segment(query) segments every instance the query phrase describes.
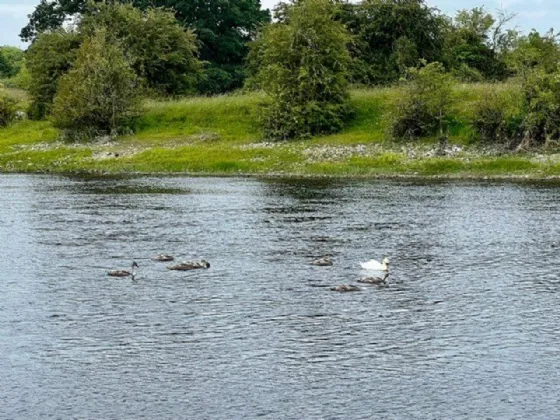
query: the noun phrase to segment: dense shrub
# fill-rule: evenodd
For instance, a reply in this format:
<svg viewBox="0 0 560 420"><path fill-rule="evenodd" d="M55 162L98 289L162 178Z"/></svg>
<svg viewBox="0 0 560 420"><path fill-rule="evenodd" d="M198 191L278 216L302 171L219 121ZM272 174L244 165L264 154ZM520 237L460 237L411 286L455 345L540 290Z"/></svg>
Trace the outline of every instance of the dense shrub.
<svg viewBox="0 0 560 420"><path fill-rule="evenodd" d="M413 138L438 134L442 138L447 135L447 124L452 103L452 77L446 73L441 63L430 63L424 67L418 68L413 68L409 70L408 80L405 84L394 115L391 130L392 136L396 138Z"/></svg>
<svg viewBox="0 0 560 420"><path fill-rule="evenodd" d="M490 90L475 104L473 116L471 123L477 139L486 143L499 144L510 146L518 144L523 134L522 125L523 121L522 98L518 91L504 90L500 91L495 87Z"/></svg>
<svg viewBox="0 0 560 420"><path fill-rule="evenodd" d="M223 94L243 87L247 72L243 66L235 65L219 65L208 62L205 62L204 69L199 79L197 86L197 91L202 94L207 95Z"/></svg>
<svg viewBox="0 0 560 420"><path fill-rule="evenodd" d="M72 137L82 136L89 137L101 134L115 134L121 131L129 125L133 117L137 115L139 107L138 84L138 79L126 58L119 43L108 37L104 29L100 29L89 38L84 41L78 52L75 64L70 72L61 78L59 90L54 100L52 112L53 126L66 130L68 135Z"/></svg>
<svg viewBox="0 0 560 420"><path fill-rule="evenodd" d="M268 95L271 100L262 110L261 120L265 137L275 139L286 139L335 132L341 129L351 114L347 80L350 57L347 48L349 37L346 30L342 24L334 20L335 6L330 0L303 0L288 8L286 20L269 26L255 44L251 53L252 67L259 69L256 77L257 83Z"/></svg>
<svg viewBox="0 0 560 420"><path fill-rule="evenodd" d="M353 38L350 50L353 58L351 67L352 81L367 85L380 84L388 84L398 81L408 67L417 65L419 58L429 62L442 60L444 41L448 21L434 8L429 6L425 0L364 0L358 3L342 2L337 18L345 24Z"/></svg>
<svg viewBox="0 0 560 420"><path fill-rule="evenodd" d="M75 32L62 29L56 31L41 34L30 47L27 52L26 59L26 65L29 72L29 91L31 99L30 117L38 119L44 118L49 113L53 99L57 91L60 78L67 73L76 57L76 54L81 42L80 36Z"/></svg>
<svg viewBox="0 0 560 420"><path fill-rule="evenodd" d="M4 127L8 125L15 119L17 108L16 109L17 102L6 94L3 90L2 86L0 84L0 127Z"/></svg>
<svg viewBox="0 0 560 420"><path fill-rule="evenodd" d="M24 52L20 48L8 46L0 46L0 78L11 78L15 76L20 70L23 64L24 58Z"/></svg>
<svg viewBox="0 0 560 420"><path fill-rule="evenodd" d="M525 107L527 112L523 125L525 131L524 146L528 146L538 144L548 144L552 142L558 142L560 139L560 66L557 71L552 73L548 73L543 69L536 69L529 73L523 86L523 91L525 103Z"/></svg>
<svg viewBox="0 0 560 420"><path fill-rule="evenodd" d="M531 73L536 70L546 73L551 73L555 72L560 61L560 48L557 37L558 36L551 31L542 36L538 32L533 31L526 36L519 38L515 49L508 54L508 63L512 71L521 78L524 84Z"/></svg>
<svg viewBox="0 0 560 420"><path fill-rule="evenodd" d="M130 64L146 87L158 94L180 95L192 92L196 87L201 71L201 64L197 57L197 42L193 31L185 29L176 19L172 11L155 8L148 8L144 11L134 7L130 3L124 4L91 4L88 11L80 22L79 31L85 37L92 35L96 28L103 27L107 28L107 33L120 42L130 60Z"/></svg>

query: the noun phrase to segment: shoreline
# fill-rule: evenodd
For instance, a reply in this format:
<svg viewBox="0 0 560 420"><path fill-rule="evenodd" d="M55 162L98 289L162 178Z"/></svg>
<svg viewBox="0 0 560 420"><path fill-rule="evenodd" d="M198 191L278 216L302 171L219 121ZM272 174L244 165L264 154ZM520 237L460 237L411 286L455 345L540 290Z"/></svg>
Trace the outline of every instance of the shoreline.
<svg viewBox="0 0 560 420"><path fill-rule="evenodd" d="M461 100L455 114L455 123L446 144L441 146L435 138L422 138L406 141L390 140L388 135L395 99L402 93L396 88L381 88L352 91L352 102L357 115L341 133L285 142L262 141L255 114L263 97L260 93L229 95L209 98L195 97L176 100L145 101L143 113L135 123L134 133L112 139L107 137L88 142L65 142L48 121L19 121L9 127L0 129L0 173L24 173L111 176L229 176L263 178L356 179L517 181L560 181L560 146L550 150L538 149L516 152L499 144L484 144L473 141L468 122L476 99L482 96L489 86L484 84L457 85L455 93ZM503 85L501 89L515 89L509 85Z"/></svg>
<svg viewBox="0 0 560 420"><path fill-rule="evenodd" d="M560 183L560 175L520 174L479 175L471 174L448 174L428 175L393 173L362 175L339 174L335 175L329 174L274 173L194 172L190 171L178 172L146 172L142 171L112 172L94 170L52 171L46 170L44 171L0 171L0 175L6 176L13 175L36 175L41 176L45 175L54 176L115 178L122 177L170 177L215 178L266 179L337 180L379 180L420 182L455 181L460 182L465 181L488 182L517 182Z"/></svg>

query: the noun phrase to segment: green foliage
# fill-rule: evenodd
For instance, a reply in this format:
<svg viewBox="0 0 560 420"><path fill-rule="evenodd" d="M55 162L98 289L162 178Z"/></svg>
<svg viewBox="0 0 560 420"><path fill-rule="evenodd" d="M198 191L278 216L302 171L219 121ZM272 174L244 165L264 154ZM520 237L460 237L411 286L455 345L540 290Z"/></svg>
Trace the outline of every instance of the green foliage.
<svg viewBox="0 0 560 420"><path fill-rule="evenodd" d="M76 57L76 53L80 45L81 41L77 32L60 29L55 31L41 34L29 48L26 57L26 65L30 75L29 86L29 90L31 98L31 104L30 117L37 119L42 119L48 114L54 97L58 88L58 84L60 79L70 68Z"/></svg>
<svg viewBox="0 0 560 420"><path fill-rule="evenodd" d="M12 78L20 71L23 64L24 58L24 53L20 48L8 46L0 46L0 78Z"/></svg>
<svg viewBox="0 0 560 420"><path fill-rule="evenodd" d="M409 69L409 79L399 100L393 120L391 131L393 138L414 138L439 134L442 138L446 136L447 126L452 104L452 78L445 70L441 63L429 63L425 67Z"/></svg>
<svg viewBox="0 0 560 420"><path fill-rule="evenodd" d="M343 25L339 22L334 21L335 7L330 0L302 0L288 9L286 21L274 24L265 29L260 39L255 43L251 58L253 67L258 69L256 79L261 88L270 96L271 102L263 109L262 122L265 136L274 139L285 139L339 131L344 125L351 113L349 99L347 80L350 58L347 48L349 37Z"/></svg>
<svg viewBox="0 0 560 420"><path fill-rule="evenodd" d="M474 113L471 124L478 139L486 143L502 144L510 146L518 143L522 137L523 130L522 129L523 117L522 97L514 92L503 90L498 90L494 85L485 92L483 97L478 100L475 105Z"/></svg>
<svg viewBox="0 0 560 420"><path fill-rule="evenodd" d="M129 3L141 9L152 7L166 7L174 10L176 19L185 27L194 30L200 42L200 58L211 63L205 76L204 82L198 85L202 93L218 93L243 86L243 69L244 61L248 51L247 43L255 38L258 28L270 21L269 10L261 10L260 0L234 0L226 1L204 0L112 0L90 0L94 4L111 3ZM73 16L88 13L88 0L42 0L30 17L29 23L22 31L20 36L25 40L32 40L40 33L58 28ZM139 38L144 34L138 33Z"/></svg>
<svg viewBox="0 0 560 420"><path fill-rule="evenodd" d="M469 67L466 63L461 63L458 68L452 69L451 73L458 81L466 83L473 83L480 82L484 81L484 76L476 69Z"/></svg>
<svg viewBox="0 0 560 420"><path fill-rule="evenodd" d="M83 12L89 0L41 0L31 15L29 15L29 22L21 31L20 36L24 42L34 41L41 33L45 33L60 29L64 22L68 21L73 16L75 16Z"/></svg>
<svg viewBox="0 0 560 420"><path fill-rule="evenodd" d="M90 36L95 32L96 28L103 27L107 29L107 34L121 42L122 46L130 60L132 68L149 89L159 94L168 94L179 95L191 92L195 86L201 72L201 65L196 56L197 51L196 38L192 30L185 30L175 18L172 12L161 9L149 8L143 11L134 7L130 3L124 4L114 4L103 3L90 5L79 25L79 31L84 36Z"/></svg>
<svg viewBox="0 0 560 420"><path fill-rule="evenodd" d="M17 101L15 100L6 93L0 84L0 127L4 127L9 125L15 118L17 109Z"/></svg>
<svg viewBox="0 0 560 420"><path fill-rule="evenodd" d="M533 70L527 77L526 82L523 87L523 92L525 99L525 105L527 113L524 123L524 128L526 132L524 145L527 146L534 143L539 144L547 144L553 141L560 142L560 66L554 73L547 73L543 68Z"/></svg>
<svg viewBox="0 0 560 420"><path fill-rule="evenodd" d="M131 119L138 114L139 106L139 99L137 91L137 77L124 56L122 48L119 44L109 37L104 29L100 29L89 38L84 41L78 52L75 64L68 74L61 77L59 90L54 100L52 112L52 120L55 127L67 130L71 137L89 137L101 134L116 134L131 124Z"/></svg>
<svg viewBox="0 0 560 420"><path fill-rule="evenodd" d="M505 59L505 55L511 48L517 37L517 32L513 30L505 31L504 26L514 16L500 13L497 19L480 7L469 10L460 10L457 14L453 25L449 26L446 38L444 60L447 67L457 73L462 80L469 81L474 81L471 76L476 72L488 80L503 80L509 75Z"/></svg>
<svg viewBox="0 0 560 420"><path fill-rule="evenodd" d="M417 65L419 59L423 59L428 62L441 61L444 41L444 30L447 24L446 19L438 13L437 9L427 6L424 0L363 0L359 5L345 5L339 19L348 27L354 38L351 50L355 60L353 70L353 81L368 84L385 84L397 81L405 73L407 68Z"/></svg>
<svg viewBox="0 0 560 420"><path fill-rule="evenodd" d="M513 72L522 78L522 83L524 83L531 72L534 70L542 71L546 73L551 73L555 72L560 61L560 47L557 36L551 31L542 37L537 31L533 31L526 36L519 38L516 47L507 57L508 63Z"/></svg>
<svg viewBox="0 0 560 420"><path fill-rule="evenodd" d="M205 95L219 94L229 92L242 87L246 77L246 71L243 65L221 65L207 61L205 63L204 70L198 81L197 87L197 91Z"/></svg>
<svg viewBox="0 0 560 420"><path fill-rule="evenodd" d="M11 86L17 88L27 90L29 89L31 80L29 72L26 64L24 60L24 62L18 73L10 79Z"/></svg>
<svg viewBox="0 0 560 420"><path fill-rule="evenodd" d="M228 1L202 0L179 1L157 0L156 5L161 4L175 9L177 19L187 27L194 29L200 42L200 59L210 63L205 74L204 80L199 86L199 92L205 94L223 93L243 86L244 76L244 64L248 51L248 43L255 38L258 30L264 25L270 22L270 13L266 10L261 10L260 0L232 0Z"/></svg>

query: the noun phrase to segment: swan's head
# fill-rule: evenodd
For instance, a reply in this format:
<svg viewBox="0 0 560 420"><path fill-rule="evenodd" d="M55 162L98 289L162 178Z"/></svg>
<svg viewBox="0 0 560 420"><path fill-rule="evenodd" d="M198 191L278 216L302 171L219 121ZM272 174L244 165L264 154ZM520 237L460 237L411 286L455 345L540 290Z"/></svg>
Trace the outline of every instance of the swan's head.
<svg viewBox="0 0 560 420"><path fill-rule="evenodd" d="M382 264L389 265L390 263L390 261L388 257L385 257L382 262L384 263Z"/></svg>
<svg viewBox="0 0 560 420"><path fill-rule="evenodd" d="M202 265L203 266L206 268L209 268L210 267L210 263L209 262L205 260L203 260L200 261Z"/></svg>
<svg viewBox="0 0 560 420"><path fill-rule="evenodd" d="M138 266L136 262L134 261L133 260L132 267L133 268L138 268Z"/></svg>

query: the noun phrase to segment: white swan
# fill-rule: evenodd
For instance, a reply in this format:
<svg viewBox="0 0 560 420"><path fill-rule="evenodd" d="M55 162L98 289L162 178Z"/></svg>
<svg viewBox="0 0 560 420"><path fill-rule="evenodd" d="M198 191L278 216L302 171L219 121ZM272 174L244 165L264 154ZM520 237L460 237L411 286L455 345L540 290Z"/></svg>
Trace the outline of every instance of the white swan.
<svg viewBox="0 0 560 420"><path fill-rule="evenodd" d="M376 260L373 259L366 262L359 263L363 269L369 270L384 271L388 271L390 262L389 258L385 257L381 263Z"/></svg>

